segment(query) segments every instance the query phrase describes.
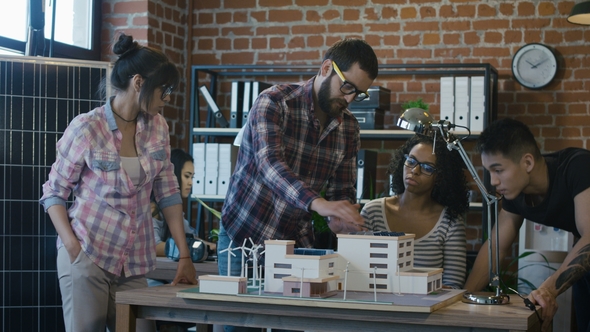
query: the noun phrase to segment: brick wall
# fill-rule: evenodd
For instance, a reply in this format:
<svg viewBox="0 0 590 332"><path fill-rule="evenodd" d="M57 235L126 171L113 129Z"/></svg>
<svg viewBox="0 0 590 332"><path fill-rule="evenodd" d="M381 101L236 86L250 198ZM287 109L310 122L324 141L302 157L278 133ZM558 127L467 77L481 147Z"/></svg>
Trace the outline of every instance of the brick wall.
<svg viewBox="0 0 590 332"><path fill-rule="evenodd" d="M110 61L116 60L111 51L111 47L119 32L123 32L134 37L140 44L149 46L163 51L172 62L176 64L181 74L181 81L179 85L171 96L171 101L165 109L163 114L166 118L170 127L171 143L173 147L184 147L183 143L188 142L188 125L190 117L188 111L189 103L187 91L190 80L187 75L190 64L188 36L190 36L189 21L190 17L189 12L190 1L174 0L165 1L145 0L130 1L120 0L102 0L102 7L103 22L102 29L102 48L103 60Z"/></svg>
<svg viewBox="0 0 590 332"><path fill-rule="evenodd" d="M158 2L105 0L103 7L105 21L103 38L106 42L117 29L132 29L147 30L144 37L151 45L165 47L167 51L178 52L179 67L186 68L194 64L302 64L319 65L321 57L330 45L344 37L365 38L374 48L381 63L491 63L499 72L498 117L513 117L528 123L537 137L542 151L549 152L569 146L589 147L590 128L589 105L590 62L589 51L590 30L585 27L570 24L565 20L576 1L542 1L398 0L226 0L189 1L185 6L177 0L167 1L165 5ZM549 86L539 91L526 90L512 79L511 66L512 56L521 46L532 42L544 43L555 49L560 67L556 78ZM400 103L421 96L431 104L432 114L439 114L434 92L439 87L416 80L387 80L378 78L376 84L385 86L392 90L392 105L386 117L386 127L392 127L400 113ZM390 151L402 142L363 142L363 147L380 151L379 159L382 170L387 163ZM478 248L481 220L479 213L470 213L468 220L468 236L473 250ZM172 129L181 147L187 146L188 129L184 126ZM172 124L187 124L188 112L180 112L177 119L170 113L165 114ZM221 84L218 100L222 108L227 105L228 84ZM159 33L169 36L162 45L156 37ZM471 155L472 160L478 167L481 163L478 155ZM149 8L148 19L138 11L142 8ZM168 10L192 14L164 15ZM176 101L175 105L187 105L186 97ZM464 146L469 152L474 149L471 141ZM173 42L177 38L184 38L183 42ZM205 119L203 107L201 119Z"/></svg>

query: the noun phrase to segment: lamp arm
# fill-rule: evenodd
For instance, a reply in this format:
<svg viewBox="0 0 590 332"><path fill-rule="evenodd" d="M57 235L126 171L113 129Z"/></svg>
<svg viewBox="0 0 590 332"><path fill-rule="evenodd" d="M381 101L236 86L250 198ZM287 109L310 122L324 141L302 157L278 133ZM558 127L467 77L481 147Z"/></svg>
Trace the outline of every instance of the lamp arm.
<svg viewBox="0 0 590 332"><path fill-rule="evenodd" d="M458 151L463 161L480 191L487 207L487 223L488 245L488 254L489 270L490 286L495 287L498 296L501 291L499 285L500 281L499 276L500 272L499 251L499 228L496 227L494 235L495 237L496 249L494 253L496 258L494 267L493 269L492 252L492 224L497 224L498 212L498 201L501 198L489 193L480 178L474 166L463 147L459 139L456 139L451 142L447 141L447 148L450 150L454 150ZM492 223L492 215L494 219L494 223Z"/></svg>

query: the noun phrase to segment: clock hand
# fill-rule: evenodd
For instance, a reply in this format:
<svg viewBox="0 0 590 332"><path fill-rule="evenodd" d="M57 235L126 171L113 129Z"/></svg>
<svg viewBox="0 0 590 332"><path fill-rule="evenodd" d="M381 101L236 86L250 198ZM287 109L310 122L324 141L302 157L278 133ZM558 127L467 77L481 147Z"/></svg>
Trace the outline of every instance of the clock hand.
<svg viewBox="0 0 590 332"><path fill-rule="evenodd" d="M527 60L525 60L526 62L532 66L531 69L535 68L536 66L534 64Z"/></svg>
<svg viewBox="0 0 590 332"><path fill-rule="evenodd" d="M545 58L545 59L534 65L533 68L536 68L541 64L549 59L550 58Z"/></svg>

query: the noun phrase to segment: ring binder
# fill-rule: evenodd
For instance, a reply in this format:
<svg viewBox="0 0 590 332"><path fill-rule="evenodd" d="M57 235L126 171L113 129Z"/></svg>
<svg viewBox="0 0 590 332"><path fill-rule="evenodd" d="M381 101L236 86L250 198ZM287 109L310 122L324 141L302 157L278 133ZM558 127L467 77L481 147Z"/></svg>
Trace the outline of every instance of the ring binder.
<svg viewBox="0 0 590 332"><path fill-rule="evenodd" d="M213 98L205 85L204 85L199 88L205 99L209 107L213 113L216 120L219 125L223 128L227 128L229 127L229 123L228 122L223 115L220 110Z"/></svg>

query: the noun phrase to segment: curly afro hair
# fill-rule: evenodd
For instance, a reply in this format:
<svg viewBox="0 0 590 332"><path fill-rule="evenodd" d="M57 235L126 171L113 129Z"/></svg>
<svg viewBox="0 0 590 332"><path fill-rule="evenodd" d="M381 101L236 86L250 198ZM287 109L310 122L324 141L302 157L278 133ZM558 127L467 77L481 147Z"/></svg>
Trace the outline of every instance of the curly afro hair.
<svg viewBox="0 0 590 332"><path fill-rule="evenodd" d="M436 169L434 186L430 197L435 201L447 208L447 213L454 219L468 210L469 206L469 190L464 170L467 169L460 156L456 151L449 151L447 147L447 143L441 139L437 139L435 148L436 160ZM405 159L404 155L409 153L414 146L421 143L431 146L433 145L433 137L417 134L411 138L400 148L394 151L388 169L387 174L393 175L392 178L391 188L397 195L401 194L405 191L405 187L403 177L403 171Z"/></svg>

